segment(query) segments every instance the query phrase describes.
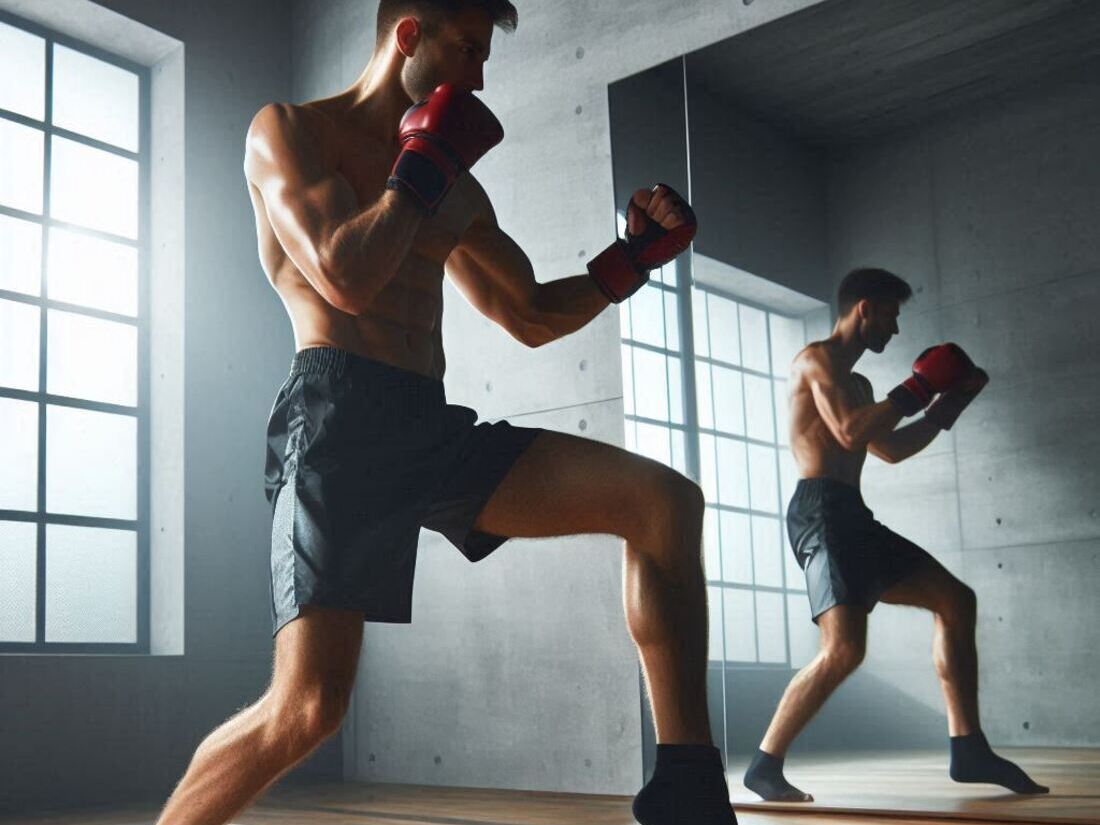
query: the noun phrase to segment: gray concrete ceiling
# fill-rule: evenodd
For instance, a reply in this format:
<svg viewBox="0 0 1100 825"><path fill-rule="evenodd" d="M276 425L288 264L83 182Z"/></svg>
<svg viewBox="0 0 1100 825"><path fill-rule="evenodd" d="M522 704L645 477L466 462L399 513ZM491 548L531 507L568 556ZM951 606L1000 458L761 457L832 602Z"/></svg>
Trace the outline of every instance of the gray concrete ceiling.
<svg viewBox="0 0 1100 825"><path fill-rule="evenodd" d="M743 107L811 144L841 144L921 123L934 116L1054 76L1067 77L1100 70L1100 3L1095 0L831 0L687 55L688 87L702 88L721 99Z"/></svg>

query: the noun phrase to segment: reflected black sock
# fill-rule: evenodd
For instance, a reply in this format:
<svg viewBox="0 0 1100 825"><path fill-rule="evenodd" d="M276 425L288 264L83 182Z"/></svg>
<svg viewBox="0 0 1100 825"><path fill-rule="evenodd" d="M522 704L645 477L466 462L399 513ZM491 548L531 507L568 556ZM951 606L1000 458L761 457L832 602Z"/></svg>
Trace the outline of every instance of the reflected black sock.
<svg viewBox="0 0 1100 825"><path fill-rule="evenodd" d="M759 749L747 770L743 780L746 787L758 794L766 801L801 802L813 802L813 797L790 784L785 778L783 772L784 758L776 757Z"/></svg>
<svg viewBox="0 0 1100 825"><path fill-rule="evenodd" d="M964 736L955 736L950 739L951 751L950 777L956 781L970 783L988 783L1000 785L1018 794L1034 794L1049 793L1049 788L1036 783L1017 765L995 754L981 731Z"/></svg>
<svg viewBox="0 0 1100 825"><path fill-rule="evenodd" d="M705 745L658 745L657 762L653 776L633 800L633 815L641 825L736 825L736 819L730 803L724 768L717 748Z"/></svg>

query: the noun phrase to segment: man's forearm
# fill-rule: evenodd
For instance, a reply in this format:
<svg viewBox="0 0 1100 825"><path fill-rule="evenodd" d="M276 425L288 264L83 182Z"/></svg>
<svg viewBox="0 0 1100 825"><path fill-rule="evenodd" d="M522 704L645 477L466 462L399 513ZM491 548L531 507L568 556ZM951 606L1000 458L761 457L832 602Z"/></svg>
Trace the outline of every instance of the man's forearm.
<svg viewBox="0 0 1100 825"><path fill-rule="evenodd" d="M534 302L535 316L532 320L532 327L536 330L533 334L538 343L547 343L569 334L583 327L607 307L610 303L589 276L585 274L563 278L538 285Z"/></svg>
<svg viewBox="0 0 1100 825"><path fill-rule="evenodd" d="M924 417L912 423L893 431L887 438L889 453L893 461L901 461L918 453L934 440L941 430L937 426Z"/></svg>
<svg viewBox="0 0 1100 825"><path fill-rule="evenodd" d="M409 194L387 189L375 204L361 212L338 229L333 238L330 253L333 271L340 288L352 296L357 304L367 305L394 276L407 256L423 218L423 213Z"/></svg>

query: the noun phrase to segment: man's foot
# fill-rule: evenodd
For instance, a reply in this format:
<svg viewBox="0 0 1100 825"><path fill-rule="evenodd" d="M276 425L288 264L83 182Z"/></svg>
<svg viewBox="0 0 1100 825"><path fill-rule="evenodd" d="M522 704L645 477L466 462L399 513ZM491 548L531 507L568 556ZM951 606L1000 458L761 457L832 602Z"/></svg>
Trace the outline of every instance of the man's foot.
<svg viewBox="0 0 1100 825"><path fill-rule="evenodd" d="M785 778L783 772L784 758L778 758L759 749L744 777L745 786L759 795L766 801L799 802L813 802L813 797L790 784Z"/></svg>
<svg viewBox="0 0 1100 825"><path fill-rule="evenodd" d="M967 783L987 783L1000 785L1018 794L1041 794L1049 792L1049 788L1036 783L1020 768L1014 763L994 754L981 730L968 735L951 737L951 754L950 775L955 781Z"/></svg>
<svg viewBox="0 0 1100 825"><path fill-rule="evenodd" d="M633 800L634 818L642 825L736 825L736 818L730 803L724 768L717 747L702 745L657 745L657 762L653 777Z"/></svg>

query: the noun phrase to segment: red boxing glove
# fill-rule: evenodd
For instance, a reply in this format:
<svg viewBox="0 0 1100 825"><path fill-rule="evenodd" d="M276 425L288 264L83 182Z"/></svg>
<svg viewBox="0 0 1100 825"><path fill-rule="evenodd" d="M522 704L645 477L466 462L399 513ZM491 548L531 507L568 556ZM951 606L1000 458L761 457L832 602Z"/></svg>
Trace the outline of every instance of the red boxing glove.
<svg viewBox="0 0 1100 825"><path fill-rule="evenodd" d="M888 397L905 416L913 415L928 406L935 395L951 388L972 374L976 368L964 351L956 344L947 343L925 349L913 364L913 374L889 393Z"/></svg>
<svg viewBox="0 0 1100 825"><path fill-rule="evenodd" d="M927 409L924 417L942 430L950 430L957 419L966 408L982 390L989 381L989 376L983 369L975 367L972 375L961 384L950 389L936 399Z"/></svg>
<svg viewBox="0 0 1100 825"><path fill-rule="evenodd" d="M402 146L387 182L387 189L404 188L418 199L429 215L433 214L459 175L473 166L475 162L503 139L503 128L488 107L470 92L452 84L442 84L425 100L415 104L406 111L399 126L399 136Z"/></svg>
<svg viewBox="0 0 1100 825"><path fill-rule="evenodd" d="M653 189L649 205L645 211L631 198L628 206L626 238L617 240L586 264L589 275L607 298L614 303L619 303L631 296L649 280L650 270L664 265L688 248L696 233L697 225L693 210L677 193L665 184L657 184ZM644 229L640 235L632 235L629 229L632 215L644 221ZM655 220L649 213L667 204L668 209L661 221Z"/></svg>

